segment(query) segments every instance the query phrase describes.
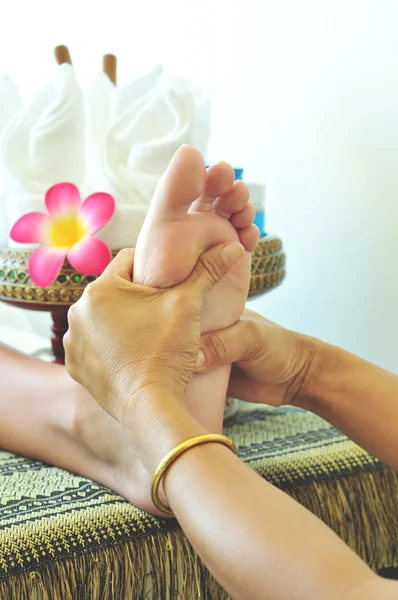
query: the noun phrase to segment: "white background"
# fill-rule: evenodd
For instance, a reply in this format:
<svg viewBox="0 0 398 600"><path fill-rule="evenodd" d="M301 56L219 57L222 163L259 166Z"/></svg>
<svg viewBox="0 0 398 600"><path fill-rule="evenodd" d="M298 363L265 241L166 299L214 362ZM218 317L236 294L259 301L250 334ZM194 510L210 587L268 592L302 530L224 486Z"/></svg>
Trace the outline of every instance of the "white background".
<svg viewBox="0 0 398 600"><path fill-rule="evenodd" d="M150 2L71 0L65 3L37 0L0 2L1 19L0 52L0 74L7 71L21 86L25 96L31 97L53 72L52 47L63 42L70 47L72 58L83 83L89 83L100 66L103 52L118 54L121 83L160 62L174 73L188 76L212 93L214 100L214 124L209 158L213 161L222 158L244 167L247 179L267 182L268 228L282 236L288 258L288 277L281 287L251 305L280 324L326 339L398 373L398 2L391 0L316 0L169 1ZM49 315L28 315L32 327L45 335ZM10 322L10 314L0 307L0 321Z"/></svg>

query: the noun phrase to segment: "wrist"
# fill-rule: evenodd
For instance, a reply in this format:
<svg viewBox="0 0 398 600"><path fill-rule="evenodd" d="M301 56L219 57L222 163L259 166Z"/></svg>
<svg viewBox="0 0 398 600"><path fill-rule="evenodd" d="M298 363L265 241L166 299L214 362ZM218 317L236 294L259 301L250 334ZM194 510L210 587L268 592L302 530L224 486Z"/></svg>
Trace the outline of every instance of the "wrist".
<svg viewBox="0 0 398 600"><path fill-rule="evenodd" d="M330 352L330 346L324 342L310 336L303 335L299 334L299 355L302 361L302 366L293 384L292 394L293 398L292 404L306 410L313 410L313 406L318 400L321 395L321 391L323 387L323 381L325 374L325 367L328 362L328 356Z"/></svg>
<svg viewBox="0 0 398 600"><path fill-rule="evenodd" d="M189 412L182 397L178 398L164 390L147 389L141 392L139 401L135 398L124 413L121 424L124 431L135 447L140 459L148 470L151 476L163 458L178 445L189 439L208 432Z"/></svg>
<svg viewBox="0 0 398 600"><path fill-rule="evenodd" d="M329 400L331 384L333 380L339 377L344 369L345 357L346 353L342 350L330 344L308 337L311 359L308 363L303 380L302 386L297 396L295 404L301 408L317 413L320 406Z"/></svg>

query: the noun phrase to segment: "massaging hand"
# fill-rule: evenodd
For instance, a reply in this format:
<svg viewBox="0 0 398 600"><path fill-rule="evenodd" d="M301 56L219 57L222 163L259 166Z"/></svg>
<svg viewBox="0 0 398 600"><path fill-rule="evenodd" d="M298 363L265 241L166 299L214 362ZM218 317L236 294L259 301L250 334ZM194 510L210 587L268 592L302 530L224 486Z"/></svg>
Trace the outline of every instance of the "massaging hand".
<svg viewBox="0 0 398 600"><path fill-rule="evenodd" d="M246 401L257 403L265 403L277 406L289 403L308 390L315 368L314 358L321 344L320 341L285 329L271 322L252 311L246 310L240 321L229 328L202 336L201 347L205 362L200 368L198 362L197 372L204 372L213 370L224 364L234 363L231 374L228 394Z"/></svg>
<svg viewBox="0 0 398 600"><path fill-rule="evenodd" d="M167 289L157 289L132 283L134 251L128 249L121 251L97 280L87 286L80 300L70 308L68 315L69 329L64 338L67 368L72 377L84 386L107 412L120 421L139 396L147 397L151 390L164 397L168 394L178 398L182 398L196 364L200 340L200 317L204 298L209 291L242 256L245 250L239 243L217 246L202 255L190 276L180 285Z"/></svg>

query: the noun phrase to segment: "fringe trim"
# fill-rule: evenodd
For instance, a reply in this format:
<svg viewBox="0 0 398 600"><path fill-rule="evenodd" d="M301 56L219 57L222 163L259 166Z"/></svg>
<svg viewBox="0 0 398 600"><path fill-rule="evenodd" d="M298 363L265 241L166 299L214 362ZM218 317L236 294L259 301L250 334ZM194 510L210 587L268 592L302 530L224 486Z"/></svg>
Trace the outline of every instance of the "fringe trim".
<svg viewBox="0 0 398 600"><path fill-rule="evenodd" d="M170 531L156 533L145 538L91 551L47 564L0 581L0 599L5 600L68 600L228 600L229 596L221 588L203 565L180 530L176 528ZM381 470L304 484L288 491L291 496L324 521L356 552L374 569L398 566L398 474L386 468Z"/></svg>
<svg viewBox="0 0 398 600"><path fill-rule="evenodd" d="M384 568L398 568L398 473L386 467L385 468L316 482L291 489L287 493L326 523L355 552L375 571Z"/></svg>
<svg viewBox="0 0 398 600"><path fill-rule="evenodd" d="M158 533L136 540L90 551L44 565L0 581L0 600L178 600L228 600L229 596L225 593L201 562L180 529L177 526L174 530Z"/></svg>

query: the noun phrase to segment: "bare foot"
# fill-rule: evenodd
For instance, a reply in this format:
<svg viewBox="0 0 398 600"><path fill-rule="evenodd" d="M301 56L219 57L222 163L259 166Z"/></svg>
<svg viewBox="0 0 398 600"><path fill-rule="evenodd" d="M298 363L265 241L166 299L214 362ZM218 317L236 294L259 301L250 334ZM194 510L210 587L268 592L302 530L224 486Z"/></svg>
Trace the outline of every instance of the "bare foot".
<svg viewBox="0 0 398 600"><path fill-rule="evenodd" d="M134 270L134 282L157 287L167 287L175 285L186 279L193 269L199 256L207 249L223 242L240 241L248 252L208 295L202 312L202 332L223 328L233 324L240 318L246 302L250 281L251 252L258 243L258 229L252 224L255 212L249 201L248 187L241 181L234 182L234 170L226 163L219 163L206 171L204 161L199 151L189 146L182 146L175 155L158 186L143 228L138 238ZM228 366L214 372L193 377L186 395L186 401L192 413L211 432L221 432L226 394L230 370Z"/></svg>

